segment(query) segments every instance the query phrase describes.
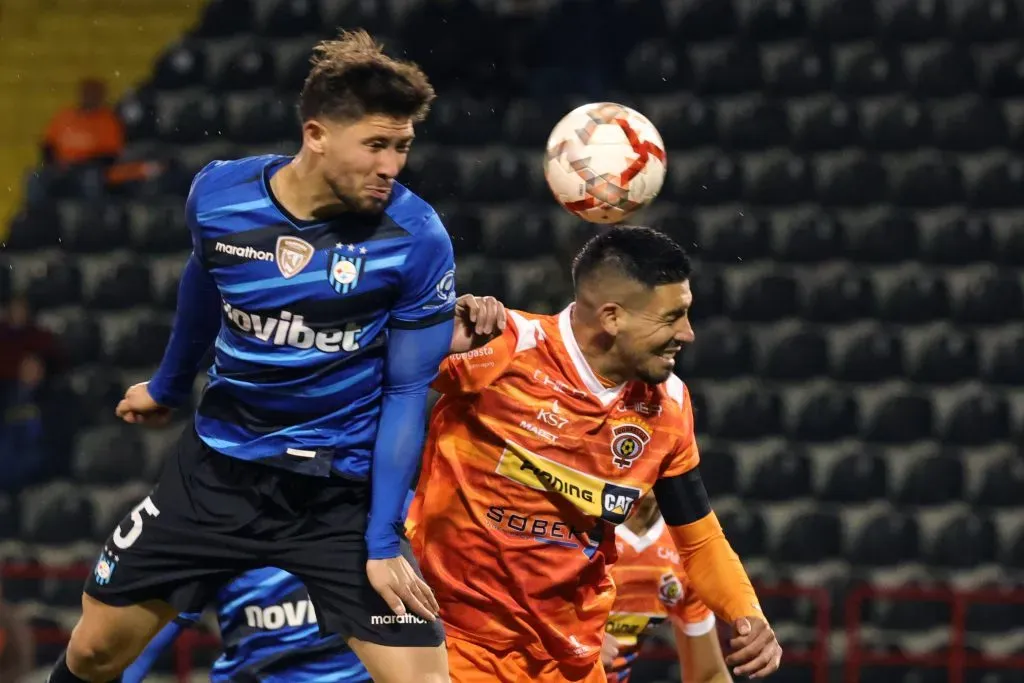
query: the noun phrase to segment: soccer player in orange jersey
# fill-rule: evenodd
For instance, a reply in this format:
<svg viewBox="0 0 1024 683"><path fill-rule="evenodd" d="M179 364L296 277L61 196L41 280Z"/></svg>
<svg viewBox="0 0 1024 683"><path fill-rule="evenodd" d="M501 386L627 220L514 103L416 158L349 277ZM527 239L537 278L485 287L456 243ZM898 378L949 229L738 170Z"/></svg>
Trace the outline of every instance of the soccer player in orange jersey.
<svg viewBox="0 0 1024 683"><path fill-rule="evenodd" d="M762 678L778 668L781 652L740 561L726 540L701 482L689 394L673 371L675 355L694 335L687 315L693 299L689 286L690 264L680 245L650 228L615 227L589 241L574 261L575 302L558 315L543 316L509 310L502 334L485 345L446 359L433 386L443 394L434 408L417 492L410 510L411 541L426 580L435 591L446 630L451 680L456 683L606 681L599 659L605 624L616 593L608 572L616 557L614 526L624 522L636 502L653 489L688 576L705 603L735 627L729 663L736 674Z"/></svg>
<svg viewBox="0 0 1024 683"><path fill-rule="evenodd" d="M616 529L616 546L619 558L610 572L617 592L606 627L601 656L609 683L627 683L643 639L668 619L673 627L684 683L730 683L732 679L724 660L717 633L715 616L692 590L673 542L653 496L647 494L635 507L633 514Z"/></svg>

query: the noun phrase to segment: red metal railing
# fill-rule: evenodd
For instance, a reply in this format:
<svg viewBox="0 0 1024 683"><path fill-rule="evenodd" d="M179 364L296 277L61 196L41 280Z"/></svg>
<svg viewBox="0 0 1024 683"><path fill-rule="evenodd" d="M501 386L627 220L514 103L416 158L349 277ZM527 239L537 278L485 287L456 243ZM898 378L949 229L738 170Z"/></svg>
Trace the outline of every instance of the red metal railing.
<svg viewBox="0 0 1024 683"><path fill-rule="evenodd" d="M847 597L845 607L847 648L844 683L857 683L863 666L900 666L947 667L949 683L963 683L968 668L1024 668L1024 656L992 657L968 652L965 646L966 619L968 604L1021 604L1024 611L1024 591L983 590L973 591L957 591L946 588L882 588L866 585L853 589ZM862 604L869 598L880 598L895 601L924 602L940 602L948 604L951 609L950 625L951 629L950 644L947 652L934 654L911 654L874 652L863 648L860 640Z"/></svg>

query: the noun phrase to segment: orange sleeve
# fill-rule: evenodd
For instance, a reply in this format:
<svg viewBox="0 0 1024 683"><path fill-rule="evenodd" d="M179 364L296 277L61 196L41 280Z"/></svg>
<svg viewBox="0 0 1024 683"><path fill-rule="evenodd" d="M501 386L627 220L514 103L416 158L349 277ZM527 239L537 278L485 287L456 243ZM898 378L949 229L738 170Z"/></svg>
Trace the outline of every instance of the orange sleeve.
<svg viewBox="0 0 1024 683"><path fill-rule="evenodd" d="M680 434L680 439L677 447L672 454L664 461L659 478L668 478L683 474L695 468L699 463L699 453L696 441L692 406L688 389L684 389L681 413L675 428Z"/></svg>
<svg viewBox="0 0 1024 683"><path fill-rule="evenodd" d="M450 395L477 393L487 387L502 375L510 363L518 342L518 332L512 315L506 313L506 326L502 335L494 339L484 346L464 353L449 355L440 365L438 375L432 385L433 389L443 394Z"/></svg>
<svg viewBox="0 0 1024 683"><path fill-rule="evenodd" d="M741 617L756 616L763 618L758 600L749 578L740 560L726 539L714 511L699 520L687 525L669 527L669 531L678 551L691 585L702 601L718 615L728 620L730 624Z"/></svg>
<svg viewBox="0 0 1024 683"><path fill-rule="evenodd" d="M680 627L687 635L698 636L708 632L714 627L714 614L700 598L693 589L685 572L678 572L678 577L683 587L683 598L672 608L672 615L680 623Z"/></svg>

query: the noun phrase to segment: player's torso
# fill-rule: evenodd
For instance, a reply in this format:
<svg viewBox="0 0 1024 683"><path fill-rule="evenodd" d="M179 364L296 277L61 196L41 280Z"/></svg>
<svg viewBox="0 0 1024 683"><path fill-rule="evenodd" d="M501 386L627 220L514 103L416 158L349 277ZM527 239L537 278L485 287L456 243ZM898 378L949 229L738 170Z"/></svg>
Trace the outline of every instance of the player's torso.
<svg viewBox="0 0 1024 683"><path fill-rule="evenodd" d="M411 236L385 214L375 218L348 217L327 223L295 222L276 204L269 191L269 176L288 160L280 157L261 157L233 162L241 167L199 184L196 217L202 239L202 261L216 282L222 299L223 324L215 345L215 363L197 415L197 427L204 440L215 449L235 457L256 458L311 474L327 474L333 462L343 473L363 475L375 434L388 311L396 297Z"/></svg>
<svg viewBox="0 0 1024 683"><path fill-rule="evenodd" d="M610 571L616 587L616 596L605 630L618 640L620 653L610 671L620 671L632 665L641 639L662 624L683 598L686 585L680 578L683 574L679 558L664 521L660 519L651 529L639 536L620 526L617 530L616 546L620 557Z"/></svg>
<svg viewBox="0 0 1024 683"><path fill-rule="evenodd" d="M469 609L493 609L495 599L519 619L541 618L556 633L547 650L566 648L556 655L587 657L596 654L613 592L605 571L605 562L614 559L614 544L606 537L612 526L624 520L635 503L658 479L664 458L677 448L681 436L667 414L678 408L662 389L638 383L606 390L593 375L584 378L585 364L573 340L566 344L568 318L515 317L520 347L502 377L473 398L443 398L435 409L425 467L444 473L439 480L454 480L457 493L425 491L425 532L427 571L467 562L479 569L470 580L447 584L462 586L462 593L451 598L467 603Z"/></svg>
<svg viewBox="0 0 1024 683"><path fill-rule="evenodd" d="M287 665L289 681L332 681L355 680L334 676L324 678L326 672L342 669L362 671L357 658L338 638L327 640L320 637L313 605L301 580L273 567L247 572L222 588L217 597L219 622L224 651L213 667L212 676L215 681L233 681L244 672L264 674Z"/></svg>

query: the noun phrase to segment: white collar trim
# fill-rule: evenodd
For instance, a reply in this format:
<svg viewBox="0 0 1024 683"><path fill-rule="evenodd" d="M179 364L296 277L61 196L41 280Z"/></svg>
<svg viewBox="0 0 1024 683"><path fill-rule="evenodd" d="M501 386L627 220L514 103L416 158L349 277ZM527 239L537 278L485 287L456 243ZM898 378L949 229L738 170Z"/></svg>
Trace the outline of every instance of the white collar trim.
<svg viewBox="0 0 1024 683"><path fill-rule="evenodd" d="M614 387L607 387L600 381L587 362L574 336L571 323L571 315L574 304L570 304L559 315L559 329L563 344L578 374L589 392L593 395L606 407L610 405L617 400L625 387L627 383L622 383Z"/></svg>
<svg viewBox="0 0 1024 683"><path fill-rule="evenodd" d="M643 534L639 536L623 525L616 526L616 532L617 536L630 545L637 553L641 553L655 543L660 537L664 531L665 523L663 517L659 517L657 521Z"/></svg>

